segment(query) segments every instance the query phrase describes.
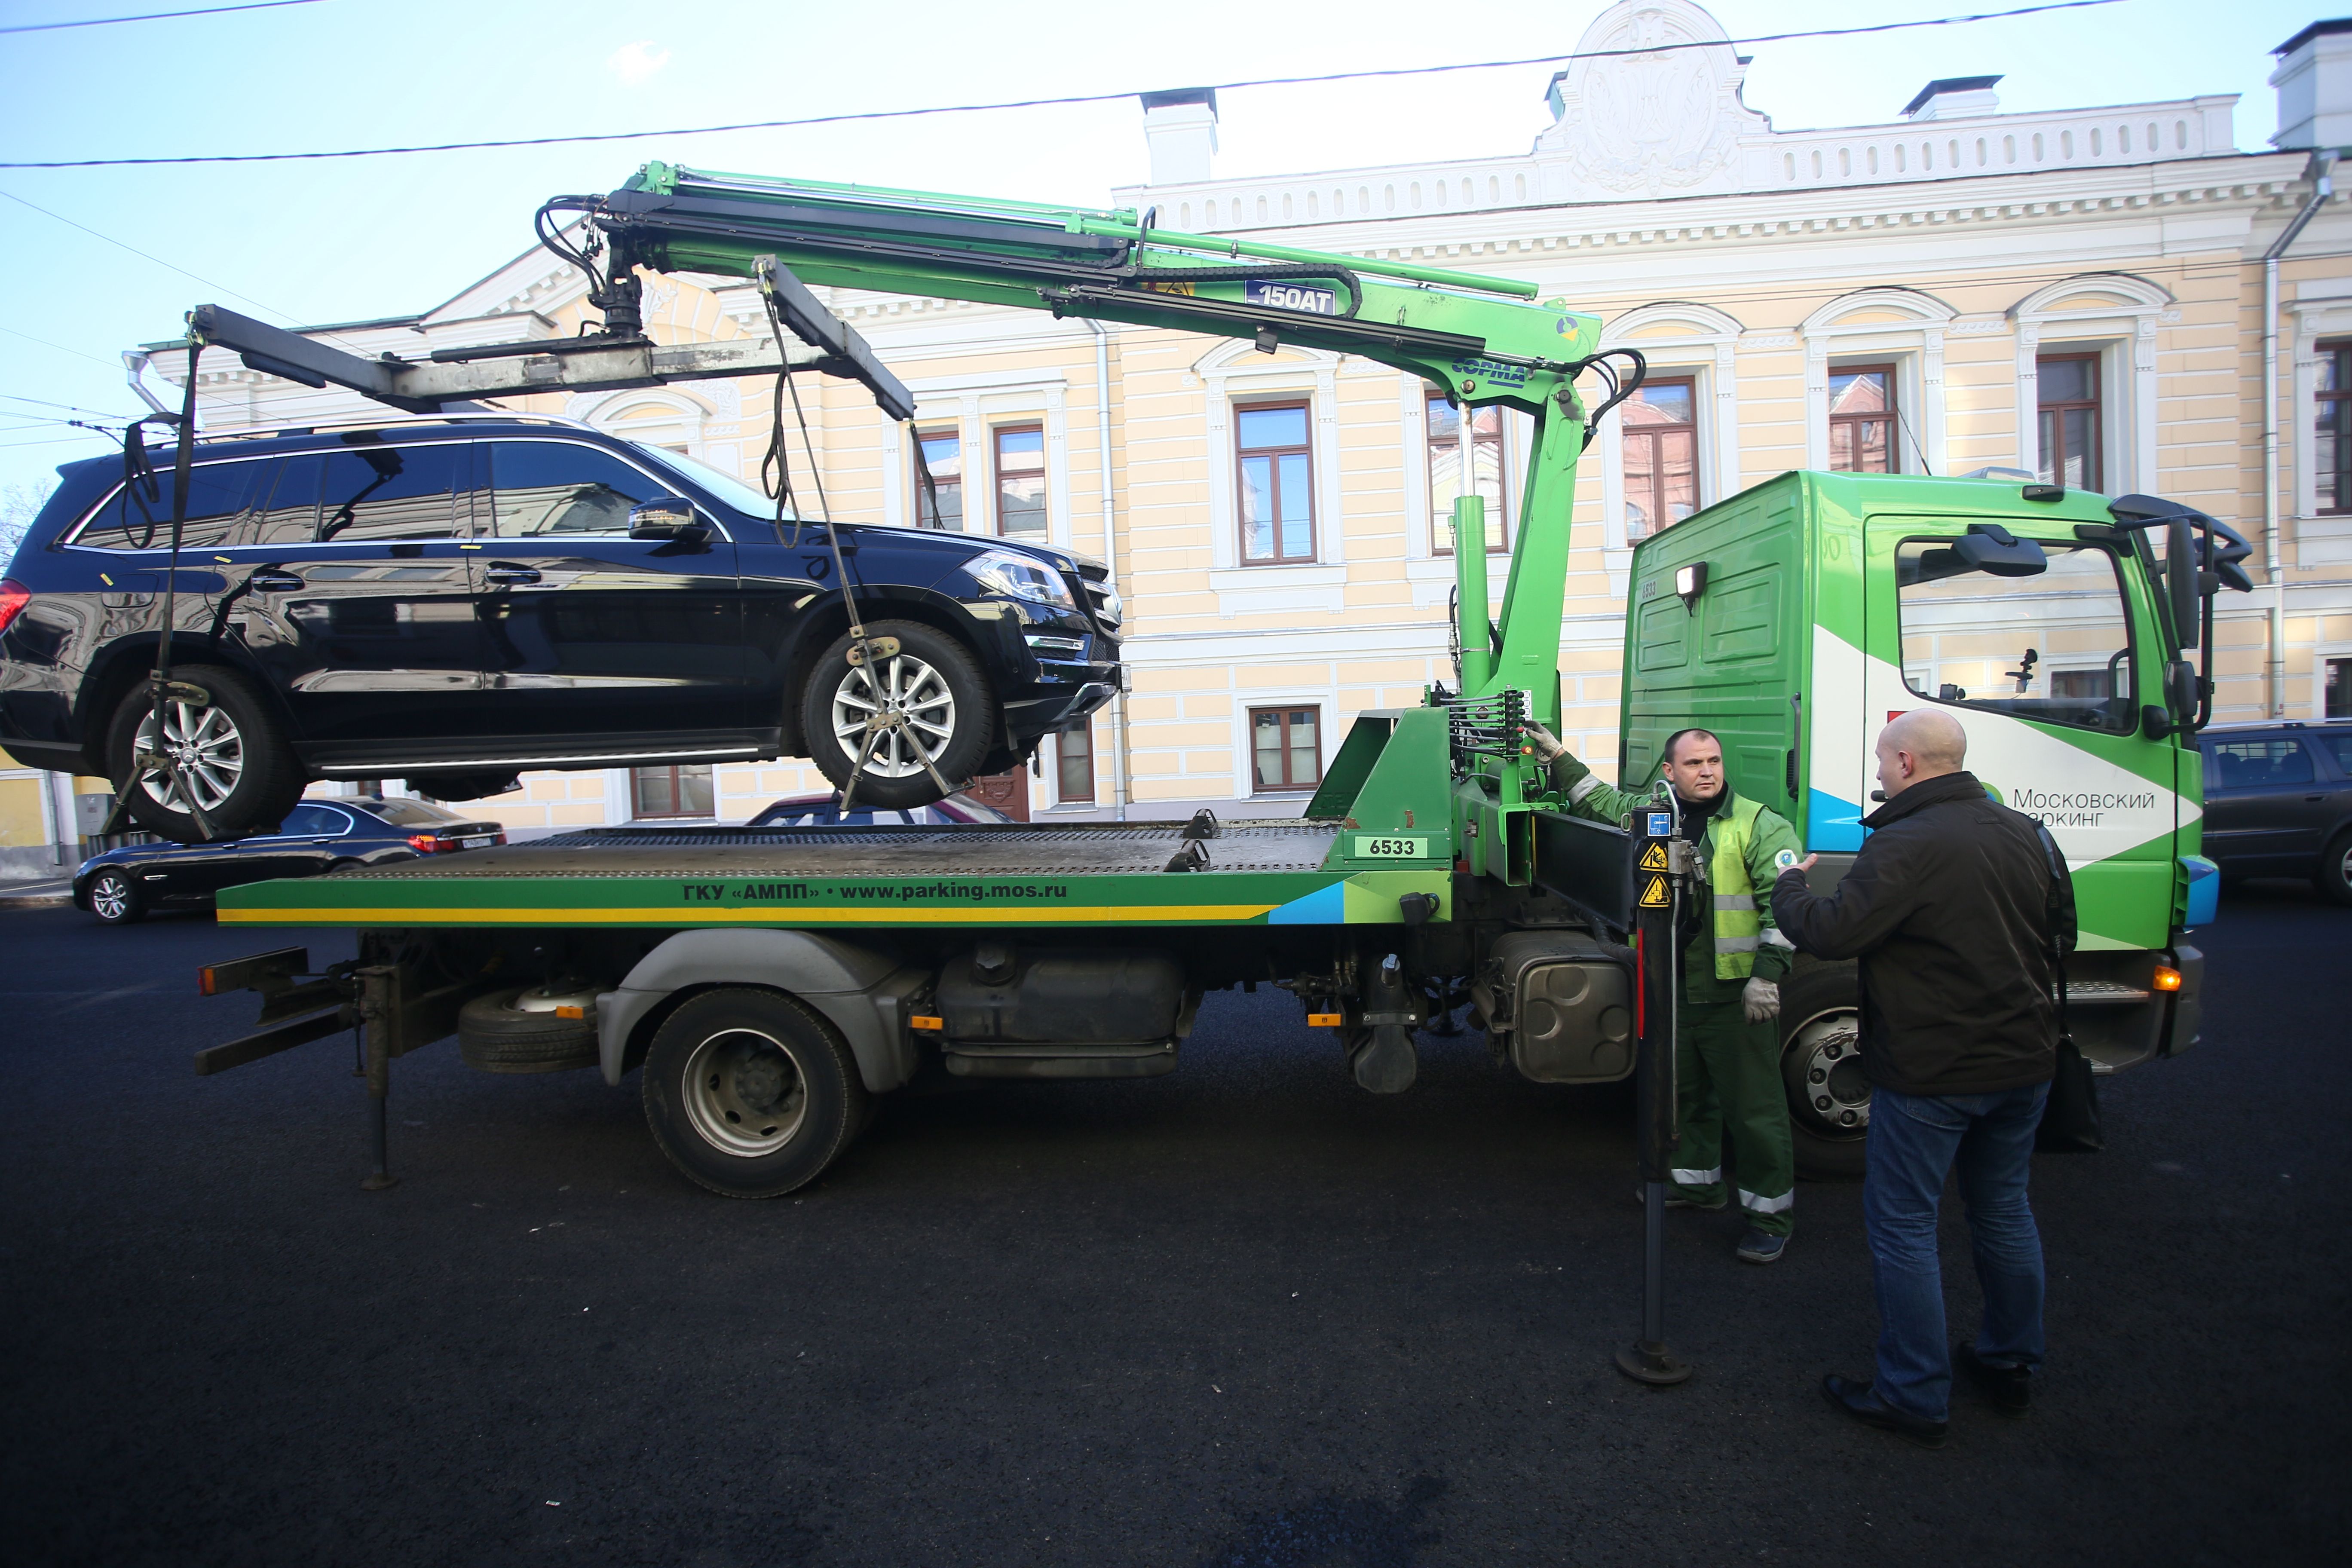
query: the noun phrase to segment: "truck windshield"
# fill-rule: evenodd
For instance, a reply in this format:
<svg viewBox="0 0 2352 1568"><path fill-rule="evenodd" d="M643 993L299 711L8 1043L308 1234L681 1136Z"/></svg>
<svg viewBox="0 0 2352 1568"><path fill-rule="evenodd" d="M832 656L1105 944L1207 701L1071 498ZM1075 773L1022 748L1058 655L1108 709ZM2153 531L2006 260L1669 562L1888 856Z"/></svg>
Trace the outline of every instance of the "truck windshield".
<svg viewBox="0 0 2352 1568"><path fill-rule="evenodd" d="M1896 590L1905 682L1914 693L1937 701L2071 726L2127 733L2136 724L2132 647L2126 607L2115 557L2100 546L2042 540L2048 569L2030 576L1998 576L1965 566L1952 554L1949 540L1915 539L1898 545Z"/></svg>

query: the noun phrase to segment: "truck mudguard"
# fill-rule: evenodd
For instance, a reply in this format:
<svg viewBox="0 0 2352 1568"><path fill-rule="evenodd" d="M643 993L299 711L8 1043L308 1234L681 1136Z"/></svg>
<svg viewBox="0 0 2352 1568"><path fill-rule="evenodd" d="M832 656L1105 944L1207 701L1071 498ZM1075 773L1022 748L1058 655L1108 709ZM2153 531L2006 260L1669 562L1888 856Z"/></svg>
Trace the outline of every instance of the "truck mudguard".
<svg viewBox="0 0 2352 1568"><path fill-rule="evenodd" d="M816 1009L843 1032L867 1089L877 1093L898 1088L912 1077L918 1058L906 1025L906 1002L928 977L924 971L901 965L894 956L873 948L801 931L761 929L699 929L672 934L635 964L617 990L598 995L601 1068L607 1084L617 1086L630 1063L633 1035L656 1005L683 988L719 985L759 985L789 993Z"/></svg>

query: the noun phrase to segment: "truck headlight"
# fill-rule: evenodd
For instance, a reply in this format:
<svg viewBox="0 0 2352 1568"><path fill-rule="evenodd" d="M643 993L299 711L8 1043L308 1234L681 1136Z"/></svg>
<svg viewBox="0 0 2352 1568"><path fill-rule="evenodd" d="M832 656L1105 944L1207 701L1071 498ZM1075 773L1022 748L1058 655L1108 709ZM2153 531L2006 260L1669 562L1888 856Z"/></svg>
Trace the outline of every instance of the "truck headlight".
<svg viewBox="0 0 2352 1568"><path fill-rule="evenodd" d="M1034 559L1008 552L990 551L971 558L963 568L983 589L1000 596L1046 605L1072 612L1077 608L1065 579L1052 566Z"/></svg>

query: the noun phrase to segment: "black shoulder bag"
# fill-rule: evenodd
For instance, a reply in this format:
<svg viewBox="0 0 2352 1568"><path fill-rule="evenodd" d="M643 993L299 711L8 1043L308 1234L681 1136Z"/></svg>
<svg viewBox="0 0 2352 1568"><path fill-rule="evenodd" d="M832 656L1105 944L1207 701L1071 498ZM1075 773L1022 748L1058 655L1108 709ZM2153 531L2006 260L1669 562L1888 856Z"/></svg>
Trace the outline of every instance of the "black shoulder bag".
<svg viewBox="0 0 2352 1568"><path fill-rule="evenodd" d="M2046 826L2037 822L2034 827L2052 873L2048 916L2051 957L2055 979L2059 1028L2055 1071L2036 1135L2035 1151L2055 1152L2096 1152L2104 1150L2093 1071L2072 1035L2068 1021L2066 956L2073 944L2074 926L2070 880L2063 857ZM2068 890L2062 909L2061 888Z"/></svg>

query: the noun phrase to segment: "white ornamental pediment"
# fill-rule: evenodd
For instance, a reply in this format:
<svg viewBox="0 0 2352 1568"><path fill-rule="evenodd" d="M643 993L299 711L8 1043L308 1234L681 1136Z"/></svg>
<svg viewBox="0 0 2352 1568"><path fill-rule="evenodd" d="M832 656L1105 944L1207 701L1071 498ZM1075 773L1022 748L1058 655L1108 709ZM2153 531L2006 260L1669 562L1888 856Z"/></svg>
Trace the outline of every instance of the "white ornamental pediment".
<svg viewBox="0 0 2352 1568"><path fill-rule="evenodd" d="M1738 188L1740 137L1769 132L1769 121L1740 100L1745 68L1727 35L1712 16L1690 0L1622 0L1591 23L1577 45L1576 58L1553 79L1550 99L1556 122L1537 139L1536 154L1555 162L1553 199L1679 195Z"/></svg>

